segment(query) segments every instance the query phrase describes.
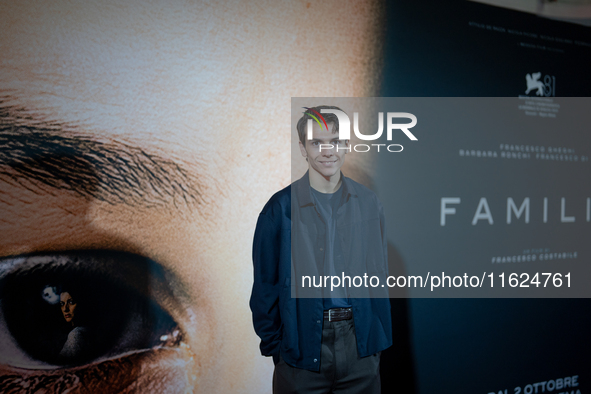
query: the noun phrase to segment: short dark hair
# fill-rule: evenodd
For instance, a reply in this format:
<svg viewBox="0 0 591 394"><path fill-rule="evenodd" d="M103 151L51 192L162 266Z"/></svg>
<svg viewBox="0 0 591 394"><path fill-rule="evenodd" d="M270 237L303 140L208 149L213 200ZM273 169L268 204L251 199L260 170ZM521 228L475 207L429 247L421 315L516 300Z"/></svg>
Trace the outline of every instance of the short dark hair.
<svg viewBox="0 0 591 394"><path fill-rule="evenodd" d="M312 107L306 110L303 115L298 121L296 128L297 128L298 136L301 143L305 146L306 144L306 127L308 119L315 119L309 114L311 114L317 117L317 115L314 111L321 113L321 109L334 109L342 111L339 107L322 105L323 106ZM336 134L339 130L339 126L338 119L336 115L331 113L322 114L327 124L332 123L334 124L332 132Z"/></svg>

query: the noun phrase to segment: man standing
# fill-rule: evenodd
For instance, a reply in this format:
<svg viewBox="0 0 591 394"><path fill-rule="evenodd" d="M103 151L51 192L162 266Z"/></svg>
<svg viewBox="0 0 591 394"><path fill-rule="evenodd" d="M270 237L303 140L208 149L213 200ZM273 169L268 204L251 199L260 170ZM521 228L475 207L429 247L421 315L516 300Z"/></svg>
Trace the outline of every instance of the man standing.
<svg viewBox="0 0 591 394"><path fill-rule="evenodd" d="M334 111L341 111L338 107L321 106L307 109L297 125L300 149L308 164L308 172L299 180L274 195L262 210L257 223L253 244L254 284L250 302L255 330L261 339L261 353L273 357L275 364L273 387L274 393L380 393L379 366L380 352L392 345L392 333L389 298L373 298L367 282L359 289L350 285L354 274L374 274L384 277L387 273L387 249L383 208L375 194L364 186L342 175L341 168L350 149L349 141L339 139L339 123ZM340 277L343 286L318 288L311 285L306 288L304 278ZM309 119L314 119L312 139L306 140ZM292 291L298 294L298 298L292 297Z"/></svg>

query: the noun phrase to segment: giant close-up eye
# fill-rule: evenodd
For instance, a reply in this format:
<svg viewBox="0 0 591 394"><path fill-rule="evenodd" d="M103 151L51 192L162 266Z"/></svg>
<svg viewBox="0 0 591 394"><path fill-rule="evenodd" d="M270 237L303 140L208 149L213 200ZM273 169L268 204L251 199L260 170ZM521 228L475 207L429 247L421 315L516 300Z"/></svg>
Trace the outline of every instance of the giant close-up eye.
<svg viewBox="0 0 591 394"><path fill-rule="evenodd" d="M184 335L176 322L159 302L163 301L168 305L173 305L174 301L165 281L167 274L160 265L146 258L134 254L108 251L81 251L60 254L36 255L3 259L0 263L0 342L2 346L0 353L0 365L21 370L43 370L50 373L56 370L72 370L81 371L88 365L98 366L115 360L119 363L127 358L134 358L133 365L138 361L137 356L152 357L160 350L179 348ZM0 379L0 391L5 392L15 383L6 375Z"/></svg>

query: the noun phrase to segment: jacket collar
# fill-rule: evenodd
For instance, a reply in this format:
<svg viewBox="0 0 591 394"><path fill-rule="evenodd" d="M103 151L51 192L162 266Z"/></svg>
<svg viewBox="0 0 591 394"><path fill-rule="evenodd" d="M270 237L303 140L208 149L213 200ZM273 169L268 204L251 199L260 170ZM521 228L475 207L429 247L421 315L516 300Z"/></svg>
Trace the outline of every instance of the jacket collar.
<svg viewBox="0 0 591 394"><path fill-rule="evenodd" d="M311 193L311 188L309 178L309 172L307 171L303 177L298 180L295 184L296 188L296 194L300 207L311 205L315 205ZM354 182L349 178L343 175L341 171L341 176L343 191L343 197L344 201L347 201L349 196L357 196L357 191Z"/></svg>

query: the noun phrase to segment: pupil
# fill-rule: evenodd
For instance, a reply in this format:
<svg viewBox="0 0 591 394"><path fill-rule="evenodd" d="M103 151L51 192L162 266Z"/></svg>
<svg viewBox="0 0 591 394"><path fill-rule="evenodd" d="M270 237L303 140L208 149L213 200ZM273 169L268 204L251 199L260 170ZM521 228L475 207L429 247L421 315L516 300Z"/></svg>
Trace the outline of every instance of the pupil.
<svg viewBox="0 0 591 394"><path fill-rule="evenodd" d="M175 330L175 321L149 297L150 267L144 265L144 275L134 274L144 278L146 283L139 283L139 292L136 279L135 288L125 285L135 280L125 277L115 280L119 273L97 268L98 262L94 258L93 265L75 264L44 264L24 272L20 271L4 276L0 281L0 295L2 312L8 329L18 346L33 359L60 366L80 365L99 358L112 357L126 351L151 348L160 344L159 337ZM111 265L111 270L117 270L117 265Z"/></svg>

